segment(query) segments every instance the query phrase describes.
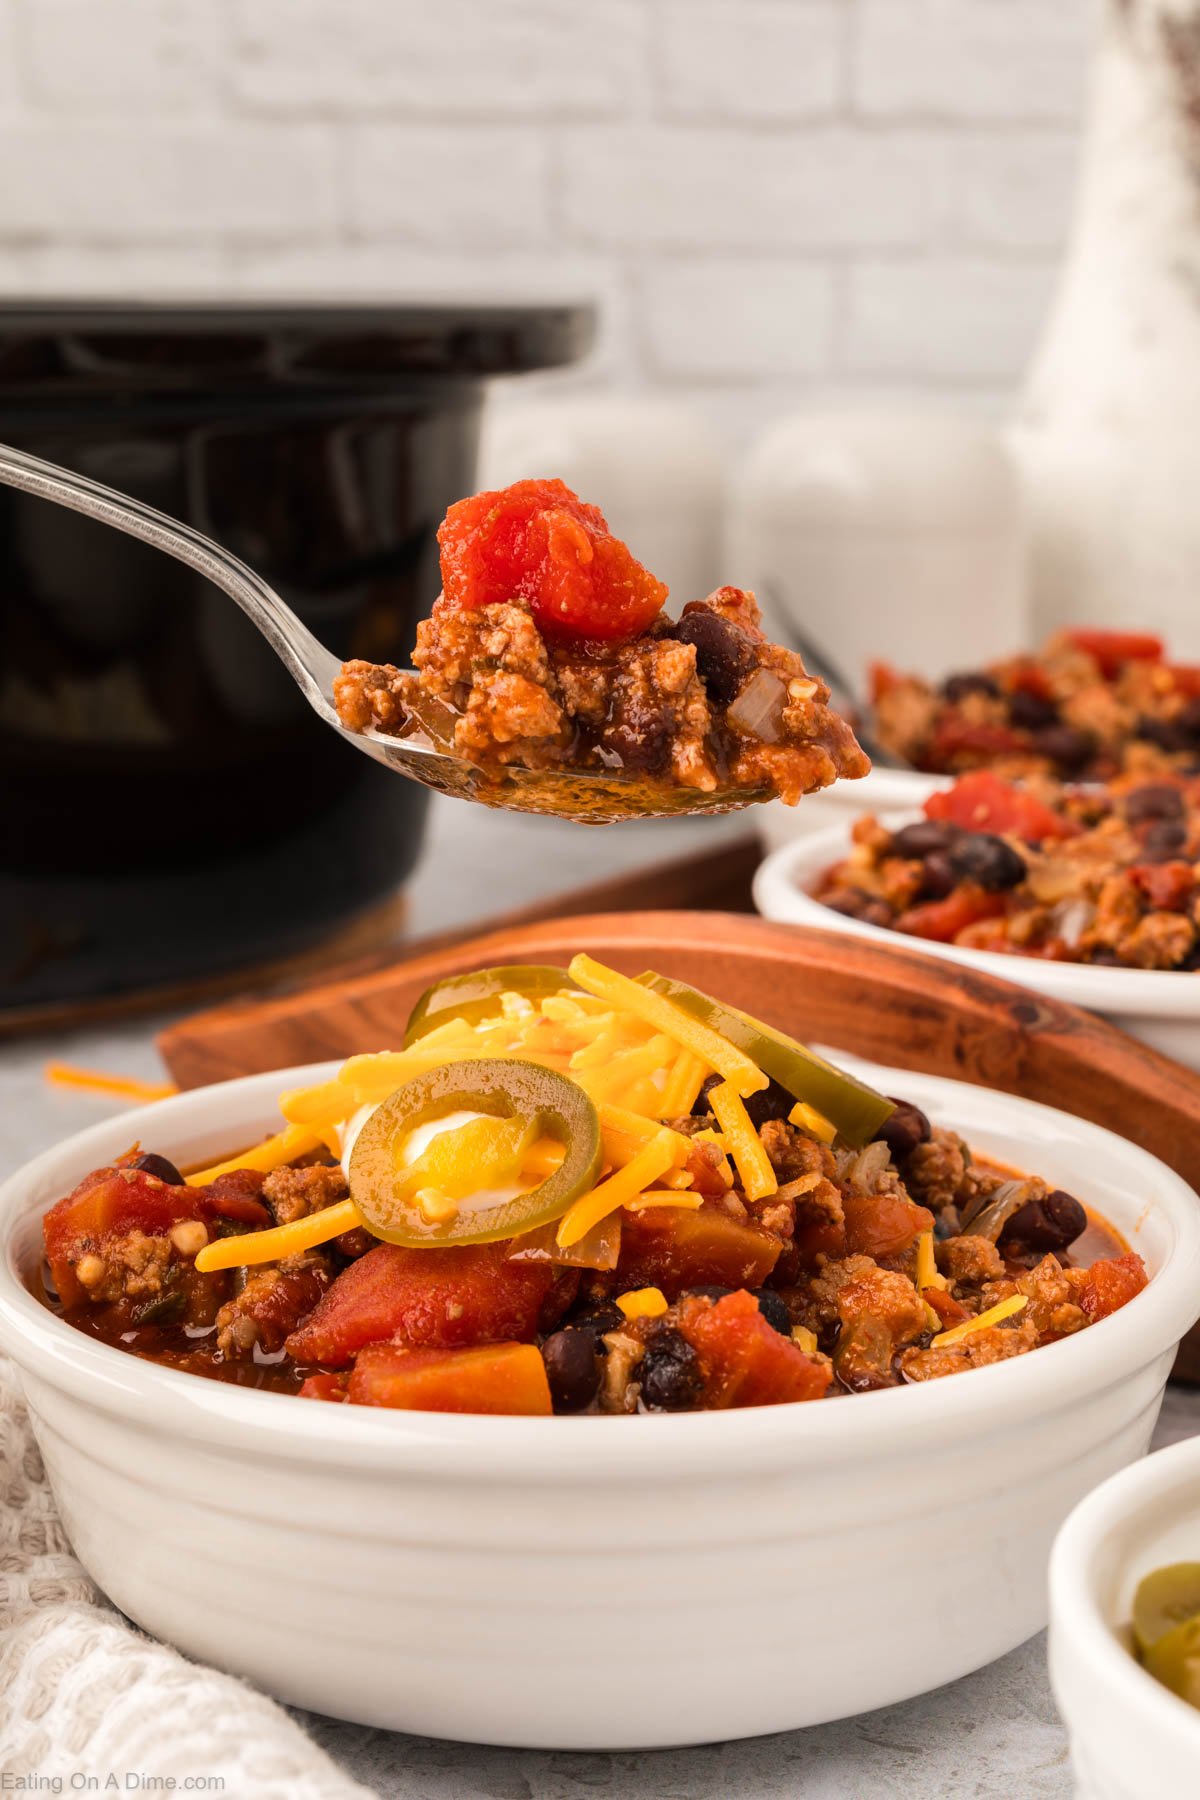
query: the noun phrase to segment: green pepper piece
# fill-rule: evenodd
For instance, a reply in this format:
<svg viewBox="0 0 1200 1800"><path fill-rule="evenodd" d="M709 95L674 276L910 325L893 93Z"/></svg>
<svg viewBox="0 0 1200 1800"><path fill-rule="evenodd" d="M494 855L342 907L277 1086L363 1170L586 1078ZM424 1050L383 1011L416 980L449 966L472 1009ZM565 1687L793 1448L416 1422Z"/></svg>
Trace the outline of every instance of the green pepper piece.
<svg viewBox="0 0 1200 1800"><path fill-rule="evenodd" d="M680 981L648 971L636 978L641 984L664 996L711 1027L748 1056L769 1076L797 1098L809 1104L830 1120L845 1144L857 1148L875 1139L883 1122L894 1110L894 1103L790 1037Z"/></svg>
<svg viewBox="0 0 1200 1800"><path fill-rule="evenodd" d="M407 1049L429 1031L453 1018L459 1018L472 1023L496 1013L499 995L510 990L534 1001L573 985L566 969L545 965L504 965L448 977L427 990L416 1003L407 1024L403 1047Z"/></svg>
<svg viewBox="0 0 1200 1800"><path fill-rule="evenodd" d="M1164 1633L1142 1653L1141 1661L1147 1672L1188 1704L1200 1709L1200 1617L1191 1617Z"/></svg>
<svg viewBox="0 0 1200 1800"><path fill-rule="evenodd" d="M559 1218L594 1185L603 1161L598 1111L582 1088L559 1073L518 1059L495 1058L449 1063L408 1080L370 1115L355 1141L349 1164L349 1189L371 1233L387 1241L412 1247L474 1244L505 1239ZM406 1182L397 1156L409 1134L425 1123L459 1110L526 1121L532 1138L546 1135L564 1144L563 1164L535 1188L482 1210L459 1209L454 1218L432 1225L417 1206L414 1187Z"/></svg>
<svg viewBox="0 0 1200 1800"><path fill-rule="evenodd" d="M1133 1631L1139 1650L1145 1653L1160 1639L1179 1625L1200 1615L1200 1562L1181 1562L1157 1568L1141 1580L1136 1592L1133 1610Z"/></svg>

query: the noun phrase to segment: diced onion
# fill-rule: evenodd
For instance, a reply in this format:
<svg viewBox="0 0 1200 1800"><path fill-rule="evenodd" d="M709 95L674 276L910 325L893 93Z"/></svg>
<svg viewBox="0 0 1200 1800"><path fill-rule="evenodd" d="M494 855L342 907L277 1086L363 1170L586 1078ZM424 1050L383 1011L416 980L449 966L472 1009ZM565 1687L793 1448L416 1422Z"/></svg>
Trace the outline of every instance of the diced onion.
<svg viewBox="0 0 1200 1800"><path fill-rule="evenodd" d="M768 744L777 743L781 735L782 717L787 698L786 685L780 677L768 669L760 668L750 678L727 709L727 720L738 732Z"/></svg>

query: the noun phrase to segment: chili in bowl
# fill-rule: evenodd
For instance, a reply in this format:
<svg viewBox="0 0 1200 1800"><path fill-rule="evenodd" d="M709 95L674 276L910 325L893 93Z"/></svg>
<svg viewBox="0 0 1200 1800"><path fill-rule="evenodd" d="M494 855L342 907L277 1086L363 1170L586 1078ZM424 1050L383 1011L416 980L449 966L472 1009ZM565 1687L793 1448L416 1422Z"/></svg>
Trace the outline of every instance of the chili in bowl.
<svg viewBox="0 0 1200 1800"><path fill-rule="evenodd" d="M1095 1481L1145 1450L1174 1346L1198 1310L1200 1235L1194 1196L1146 1153L1088 1124L1000 1093L848 1061L820 1097L828 1107L894 1092L931 1123L928 1144L968 1143L978 1171L1033 1170L1116 1238L1095 1246L1101 1264L1137 1257L1149 1282L1107 1318L949 1379L907 1380L863 1392L838 1374L838 1352L772 1323L769 1280L688 1284L734 1294L692 1294L674 1286L662 1261L616 1295L620 1338L669 1327L687 1339L696 1316L760 1346L769 1331L791 1370L829 1367L822 1399L675 1411L638 1395L629 1412L492 1416L412 1405L412 1374L433 1367L388 1324L388 1379L409 1385L409 1404L354 1404L203 1377L58 1317L36 1293L45 1251L44 1218L98 1170L144 1173L192 1195L191 1215L146 1238L203 1222L209 1247L248 1246L253 1230L225 1234L219 1220L252 1227L213 1166L280 1136L280 1095L304 1095L314 1130L339 1063L281 1072L199 1090L95 1128L12 1176L0 1195L0 1341L20 1366L37 1436L71 1541L88 1569L130 1617L188 1652L248 1676L285 1700L372 1724L471 1740L573 1748L653 1746L784 1729L867 1709L928 1689L999 1655L1044 1623L1042 1573L1049 1539L1070 1504ZM630 1633L640 1640L648 1619L673 1647L652 1682L629 1681ZM880 1250L858 1272L869 1288L885 1274L926 1302L910 1252ZM547 1340L508 1310L492 1340L519 1344L528 1368ZM133 1142L207 1181L163 1179L164 1170L133 1171L123 1157ZM928 1229L889 1149L891 1195L918 1239ZM470 1293L425 1305L424 1318L461 1330L474 1301ZM390 1244L350 1257L323 1298L382 1248L444 1258L451 1250ZM1027 1270L996 1230L1010 1302ZM819 1620L825 1654L798 1648L795 1619ZM713 1133L752 1155L720 1099ZM265 1374L284 1367L260 1341L246 1365ZM777 952L760 952L764 997L777 973ZM458 1201L452 1155L443 1157L443 1196ZM848 1113L838 1130L874 1130L868 1113ZM697 1352L708 1380L718 1359L711 1337ZM792 1127L814 1151L827 1127ZM302 1171L332 1167L332 1155L288 1164ZM576 964L567 997L588 992ZM670 968L666 940L647 956Z"/></svg>

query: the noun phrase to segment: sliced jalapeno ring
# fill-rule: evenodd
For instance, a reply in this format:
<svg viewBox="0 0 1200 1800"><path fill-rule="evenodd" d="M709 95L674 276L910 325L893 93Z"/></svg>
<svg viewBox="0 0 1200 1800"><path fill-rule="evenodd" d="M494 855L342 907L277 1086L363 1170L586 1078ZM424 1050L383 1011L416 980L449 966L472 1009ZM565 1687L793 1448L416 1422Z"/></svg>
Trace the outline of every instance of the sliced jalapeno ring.
<svg viewBox="0 0 1200 1800"><path fill-rule="evenodd" d="M561 1217L596 1181L602 1162L601 1128L596 1108L582 1088L561 1074L518 1059L494 1058L449 1063L408 1080L370 1115L356 1139L349 1164L350 1192L372 1234L387 1241L414 1247L485 1242L506 1239ZM421 1158L406 1168L400 1161L404 1146L415 1129L458 1111L524 1123L527 1143L546 1135L564 1145L564 1161L538 1186L483 1208L447 1207L444 1216L432 1218L428 1206L421 1206Z"/></svg>
<svg viewBox="0 0 1200 1800"><path fill-rule="evenodd" d="M513 991L534 1002L573 985L566 969L545 965L503 965L447 977L426 991L417 1002L408 1020L403 1047L408 1048L428 1032L455 1017L473 1023L496 1012L499 995Z"/></svg>
<svg viewBox="0 0 1200 1800"><path fill-rule="evenodd" d="M759 1068L797 1098L813 1106L836 1126L844 1143L857 1148L873 1140L895 1104L790 1037L684 983L649 970L636 978L641 984L664 996L714 1029L751 1058Z"/></svg>
<svg viewBox="0 0 1200 1800"><path fill-rule="evenodd" d="M1200 1562L1183 1562L1160 1567L1147 1574L1138 1584L1133 1607L1133 1630L1139 1648L1144 1654L1159 1639L1187 1620L1200 1616Z"/></svg>

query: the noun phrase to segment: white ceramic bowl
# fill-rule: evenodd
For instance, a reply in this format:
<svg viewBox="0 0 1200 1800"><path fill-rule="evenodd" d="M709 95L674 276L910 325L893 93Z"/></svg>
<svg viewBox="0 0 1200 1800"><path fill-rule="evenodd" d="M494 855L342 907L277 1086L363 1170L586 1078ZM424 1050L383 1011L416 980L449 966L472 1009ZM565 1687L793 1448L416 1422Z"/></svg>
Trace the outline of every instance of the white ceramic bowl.
<svg viewBox="0 0 1200 1800"><path fill-rule="evenodd" d="M1184 1800L1200 1791L1200 1715L1141 1670L1126 1646L1134 1592L1141 1577L1167 1562L1200 1560L1200 1439L1191 1439L1159 1453L1103 1483L1073 1511L1054 1544L1050 1575L1050 1674L1056 1698L1069 1732L1079 1800Z"/></svg>
<svg viewBox="0 0 1200 1800"><path fill-rule="evenodd" d="M772 852L759 867L754 880L754 899L759 912L769 919L871 938L974 967L1000 978L1101 1014L1128 1032L1190 1068L1200 1070L1200 974L1111 968L1055 962L977 950L909 937L842 915L814 899L810 891L826 868L845 859L851 848L849 824L840 824ZM894 828L922 815L908 811L883 815L883 822Z"/></svg>
<svg viewBox="0 0 1200 1800"><path fill-rule="evenodd" d="M955 777L926 774L918 771L875 766L867 776L855 781L842 780L788 808L779 800L754 809L760 839L769 852L828 831L840 823L846 830L863 814L920 809L931 793L951 785Z"/></svg>
<svg viewBox="0 0 1200 1800"><path fill-rule="evenodd" d="M77 1555L116 1604L147 1630L298 1705L372 1725L475 1741L555 1748L651 1747L769 1733L867 1710L940 1685L1004 1653L1045 1624L1045 1565L1053 1532L1084 1492L1146 1450L1176 1343L1200 1310L1200 1207L1186 1184L1144 1152L1098 1128L1013 1097L934 1078L866 1069L1002 1160L1030 1166L1100 1208L1147 1258L1150 1287L1103 1325L1017 1360L938 1382L831 1402L715 1414L529 1419L383 1412L237 1389L139 1361L72 1330L35 1302L20 1280L39 1264L42 1210L136 1138L186 1165L269 1129L280 1089L326 1078L331 1065L259 1076L193 1092L92 1128L27 1165L0 1189L0 1345L16 1359L54 1492Z"/></svg>

